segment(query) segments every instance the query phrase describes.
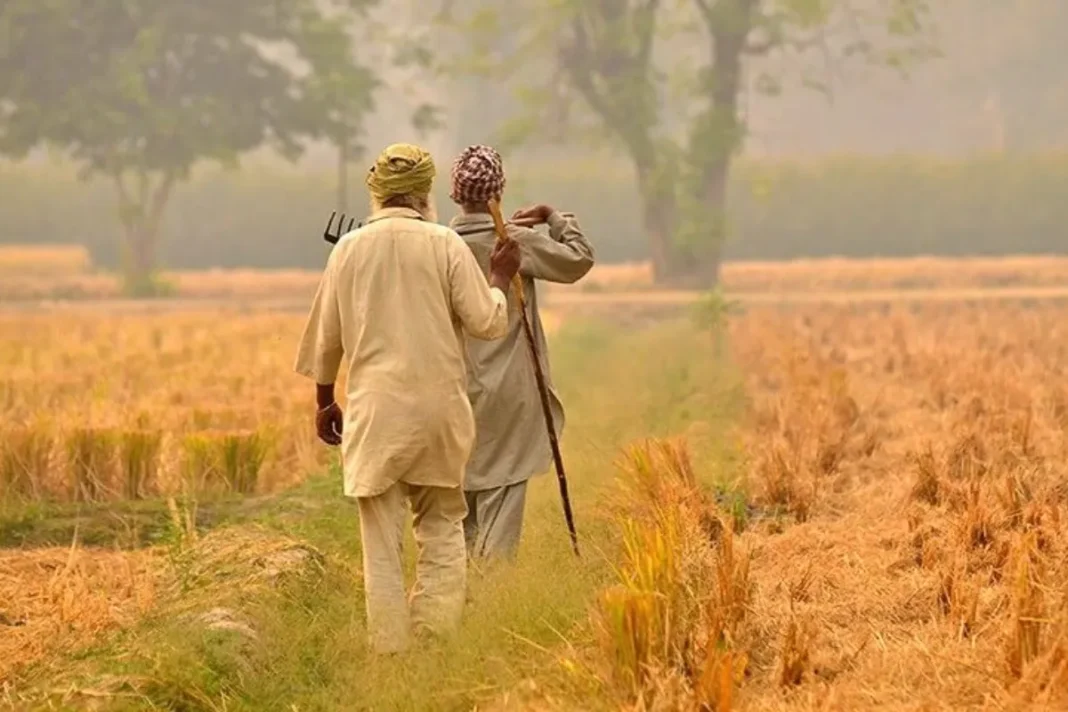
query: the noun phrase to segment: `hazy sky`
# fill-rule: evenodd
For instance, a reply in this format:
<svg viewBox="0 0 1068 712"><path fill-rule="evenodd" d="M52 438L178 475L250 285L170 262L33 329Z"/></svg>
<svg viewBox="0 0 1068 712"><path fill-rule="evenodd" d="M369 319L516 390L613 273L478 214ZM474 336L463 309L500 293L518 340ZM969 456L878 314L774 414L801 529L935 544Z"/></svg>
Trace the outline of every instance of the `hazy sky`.
<svg viewBox="0 0 1068 712"><path fill-rule="evenodd" d="M784 96L769 98L752 91L747 98L751 134L746 150L753 155L911 152L955 154L1005 147L1029 149L1068 144L1068 38L1068 0L934 0L938 18L936 40L945 57L920 65L906 81L887 71L868 71L849 65L838 67L832 80L833 98L800 88L789 89ZM385 109L390 100L383 98L384 110L370 123L369 144L374 147L398 137L395 108ZM406 92L449 99L452 90L443 84ZM769 62L772 72L788 77L796 58ZM446 150L455 150L448 132L432 142ZM752 81L763 68L753 65L748 73Z"/></svg>

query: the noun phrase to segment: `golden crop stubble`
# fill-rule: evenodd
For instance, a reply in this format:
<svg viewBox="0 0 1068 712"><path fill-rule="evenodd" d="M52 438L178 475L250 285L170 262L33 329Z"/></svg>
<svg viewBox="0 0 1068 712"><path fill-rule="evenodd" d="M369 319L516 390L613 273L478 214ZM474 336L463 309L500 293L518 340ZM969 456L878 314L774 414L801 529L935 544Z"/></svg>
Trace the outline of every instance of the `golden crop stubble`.
<svg viewBox="0 0 1068 712"><path fill-rule="evenodd" d="M750 594L748 554L737 549L729 513L721 512L696 479L684 441L650 441L630 447L621 462L626 479L612 506L622 524L621 563L617 570L619 581L602 594L597 611L602 647L610 663L613 680L627 698L681 705L688 701L702 709L731 710L734 690L745 673L747 657L742 630Z"/></svg>
<svg viewBox="0 0 1068 712"><path fill-rule="evenodd" d="M48 430L41 428L25 427L0 430L0 497L11 496L22 499L36 500L41 498L47 490L54 443L52 435Z"/></svg>
<svg viewBox="0 0 1068 712"><path fill-rule="evenodd" d="M313 394L306 381L290 371L304 316L235 310L160 312L115 311L102 308L0 314L0 364L5 367L0 403L4 424L0 437L0 487L23 498L134 498L181 492L183 467L190 469L189 441L200 435L210 440L213 452L194 479L218 472L214 486L221 491L247 493L291 485L323 467L330 452L315 439Z"/></svg>
<svg viewBox="0 0 1068 712"><path fill-rule="evenodd" d="M784 611L770 591L754 601L753 628L775 632L781 640L760 642L747 695L765 700L754 688L786 683L806 686L804 668L812 669L845 708L900 699L966 705L977 699L1043 704L1067 700L1068 545L1061 534L1068 501L1063 478L1068 455L1064 383L1068 364L1068 306L1054 302L988 302L958 305L838 306L753 309L732 323L731 338L738 362L746 364L753 413L743 429L753 492L764 505L795 503L809 470L821 473L809 516L778 527L753 527L764 560L790 565L793 551L807 541L824 575L836 585L814 593L810 609L820 611L819 654L830 641L848 641L838 663L812 659L805 617ZM759 587L776 586L785 572L754 570ZM783 652L774 671L764 650L779 646ZM884 568L857 567L854 562L882 560ZM880 644L866 646L865 630ZM837 610L856 611L852 616L834 617ZM897 680L880 671L900 670ZM836 373L847 376L845 391ZM857 408L846 408L845 393Z"/></svg>
<svg viewBox="0 0 1068 712"><path fill-rule="evenodd" d="M955 673L954 660L992 670L960 685L952 694L1048 700L1057 682L1066 680L1054 658L1064 647L1063 624L1068 584L1063 527L1068 491L1063 482L1066 444L1064 383L1068 361L1068 305L1051 302L997 302L874 307L830 306L752 312L733 327L734 348L751 369L749 383L757 404L779 404L772 408L759 407L747 431L759 481L761 461L797 461L799 449L789 444L811 442L836 421L828 416L836 370L848 375L849 393L859 406L861 427L879 432L880 448L864 457L863 448L847 446L834 458L836 470L849 477L843 489L821 488L810 526L826 527L854 512L865 512L859 523L897 521L900 525L874 532L901 554L885 579L866 582L873 590L892 589L897 575L907 575L919 585L932 618L945 621L939 630L916 625L896 633L941 653L930 662L943 677ZM910 667L908 646L883 651L885 665ZM869 620L877 620L885 600L838 602L861 607ZM838 556L877 557L880 552L844 542ZM934 688L910 691L913 700L945 698ZM785 487L771 487L772 500L790 501ZM1004 687L989 682L999 675L998 660L1008 677ZM768 486L791 478L763 475ZM846 624L831 634L848 636ZM872 690L881 681L870 679L863 682ZM788 644L792 630L787 620L784 630ZM848 579L847 569L831 574Z"/></svg>

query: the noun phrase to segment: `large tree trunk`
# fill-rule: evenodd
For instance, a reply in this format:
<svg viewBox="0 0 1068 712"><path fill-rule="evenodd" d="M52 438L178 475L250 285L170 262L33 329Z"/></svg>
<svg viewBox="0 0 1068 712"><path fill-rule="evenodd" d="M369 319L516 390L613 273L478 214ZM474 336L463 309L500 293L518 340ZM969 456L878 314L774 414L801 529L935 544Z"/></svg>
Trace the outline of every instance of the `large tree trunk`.
<svg viewBox="0 0 1068 712"><path fill-rule="evenodd" d="M638 186L640 191L643 226L649 243L654 283L661 284L670 279L672 271L676 221L675 186L656 176L656 171L646 166L640 166L638 170Z"/></svg>
<svg viewBox="0 0 1068 712"><path fill-rule="evenodd" d="M744 125L738 114L739 95L742 88L743 59L752 25L752 15L756 7L754 0L728 0L711 6L699 1L711 41L712 51L704 88L709 106L694 120L689 149L691 178L687 186L687 236L674 270L678 278L694 287L714 288L718 283L723 246L728 234L728 194L731 166L744 140Z"/></svg>
<svg viewBox="0 0 1068 712"><path fill-rule="evenodd" d="M707 239L696 252L692 275L702 287L712 289L718 285L723 247L728 235L729 218L728 213L728 192L732 155L720 156L705 172L703 189L701 189L709 221Z"/></svg>
<svg viewBox="0 0 1068 712"><path fill-rule="evenodd" d="M128 276L135 279L141 279L149 277L155 272L157 264L157 236L153 234L144 220L134 220L125 225L125 236Z"/></svg>
<svg viewBox="0 0 1068 712"><path fill-rule="evenodd" d="M123 291L127 296L136 298L157 296L158 287L156 283L158 232L154 226L144 219L134 218L124 221L123 252Z"/></svg>
<svg viewBox="0 0 1068 712"><path fill-rule="evenodd" d="M729 231L728 198L730 174L733 158L730 154L722 156L710 151L701 157L696 179L689 185L682 211L682 226L676 231L677 237L671 257L669 276L670 281L680 287L707 290L718 286L723 246Z"/></svg>
<svg viewBox="0 0 1068 712"><path fill-rule="evenodd" d="M160 285L156 281L156 273L158 266L158 245L163 216L176 178L171 174L164 174L153 188L147 175L141 174L136 197L129 192L121 176L115 176L120 196L120 216L124 231L123 240L124 262L123 266L124 290L132 297L158 296Z"/></svg>

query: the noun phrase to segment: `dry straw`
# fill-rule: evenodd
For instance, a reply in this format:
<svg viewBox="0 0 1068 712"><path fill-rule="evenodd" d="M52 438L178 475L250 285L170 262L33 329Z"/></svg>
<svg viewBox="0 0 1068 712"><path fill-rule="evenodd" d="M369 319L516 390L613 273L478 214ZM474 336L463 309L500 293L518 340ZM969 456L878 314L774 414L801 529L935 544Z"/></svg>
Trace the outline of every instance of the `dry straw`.
<svg viewBox="0 0 1068 712"><path fill-rule="evenodd" d="M736 551L730 518L719 511L713 499L699 486L683 442L654 441L630 447L621 464L626 474L625 484L615 504L622 518L623 536L617 584L601 595L598 617L603 649L610 663L611 678L625 698L649 704L698 704L702 709L731 710L734 690L746 670L746 654L740 637L750 595L748 557Z"/></svg>

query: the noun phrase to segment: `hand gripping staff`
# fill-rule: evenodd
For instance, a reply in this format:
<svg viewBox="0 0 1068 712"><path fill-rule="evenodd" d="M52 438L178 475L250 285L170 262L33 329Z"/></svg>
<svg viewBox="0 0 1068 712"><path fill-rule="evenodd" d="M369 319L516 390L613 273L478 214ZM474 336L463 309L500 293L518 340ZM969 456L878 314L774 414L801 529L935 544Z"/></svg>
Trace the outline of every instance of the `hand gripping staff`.
<svg viewBox="0 0 1068 712"><path fill-rule="evenodd" d="M534 336L527 313L522 280L518 273L513 279L513 288L517 300L523 328L527 343L530 350L535 376L552 452L565 517L575 555L579 555L577 534L568 491L567 479L551 409L549 393ZM497 243L509 240L498 201L490 201L489 206L494 223Z"/></svg>

